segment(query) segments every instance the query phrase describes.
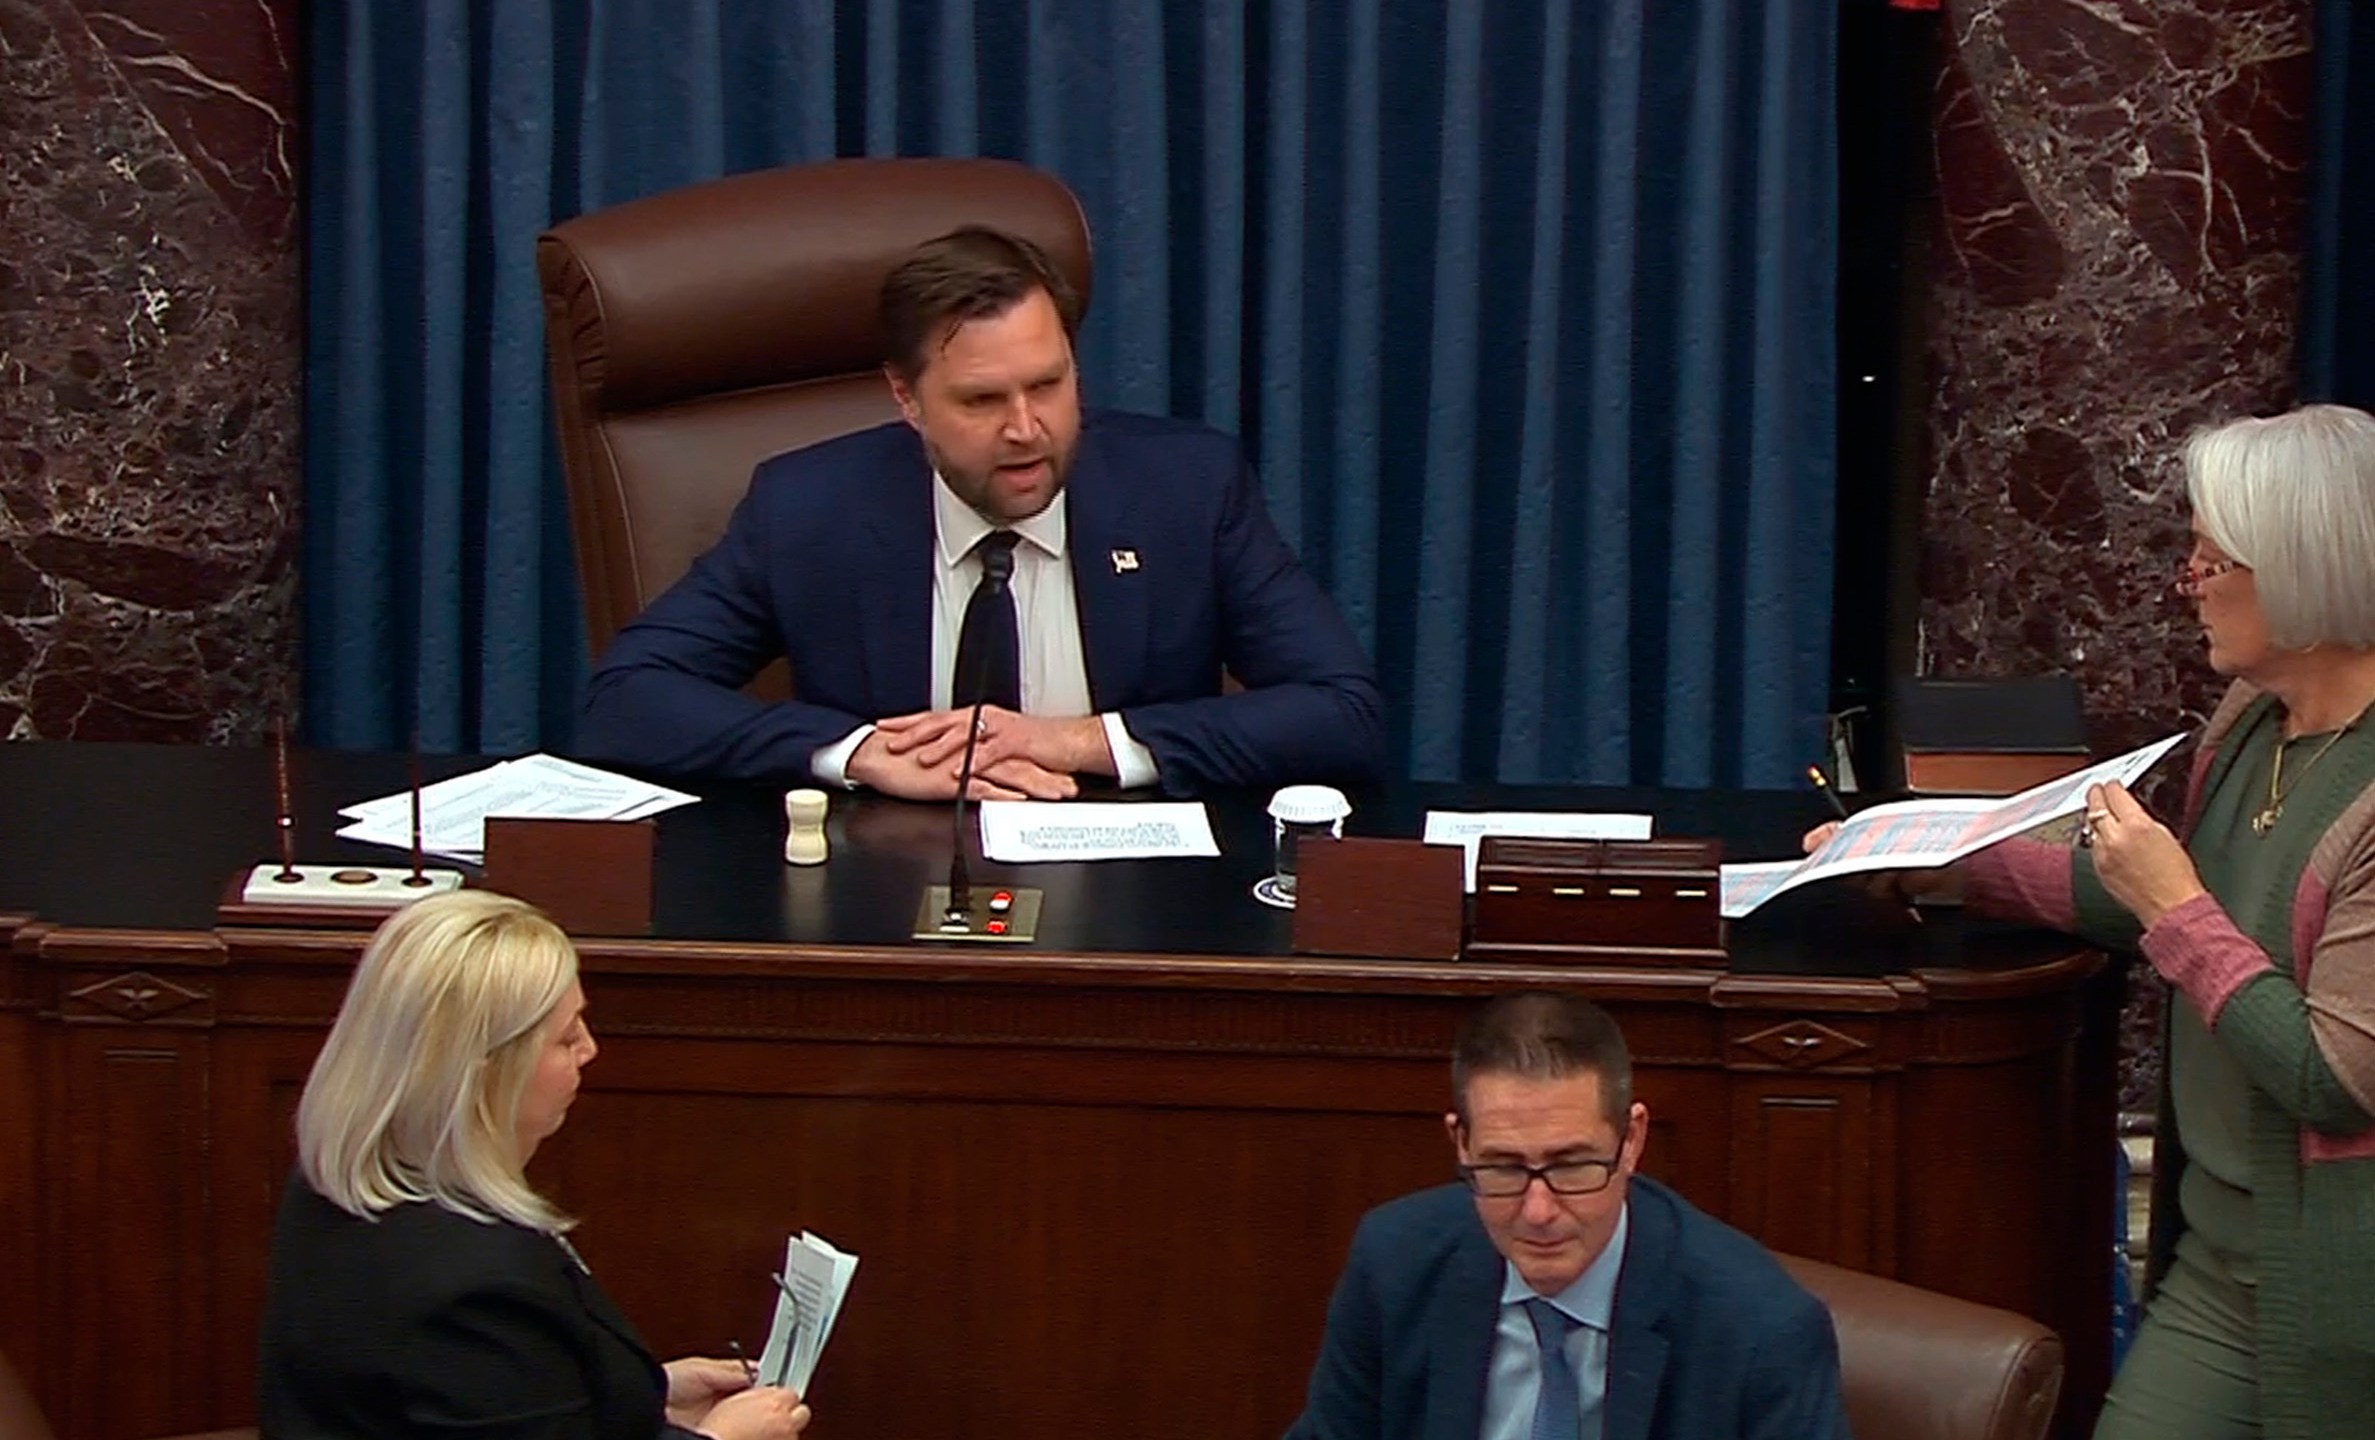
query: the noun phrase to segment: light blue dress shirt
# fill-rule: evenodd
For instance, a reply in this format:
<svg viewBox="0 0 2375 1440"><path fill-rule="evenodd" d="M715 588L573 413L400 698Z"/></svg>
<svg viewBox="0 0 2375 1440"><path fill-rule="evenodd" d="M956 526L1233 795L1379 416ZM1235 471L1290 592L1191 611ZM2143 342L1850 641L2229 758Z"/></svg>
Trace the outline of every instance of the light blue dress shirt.
<svg viewBox="0 0 2375 1440"><path fill-rule="evenodd" d="M1629 1205L1621 1211L1609 1244L1577 1280L1556 1295L1544 1298L1577 1323L1565 1340L1568 1361L1576 1377L1581 1405L1580 1440L1600 1440L1606 1383L1610 1318L1629 1227ZM1542 1380L1539 1346L1524 1304L1537 1294L1505 1260L1505 1275L1497 1326L1487 1376L1480 1440L1528 1440Z"/></svg>

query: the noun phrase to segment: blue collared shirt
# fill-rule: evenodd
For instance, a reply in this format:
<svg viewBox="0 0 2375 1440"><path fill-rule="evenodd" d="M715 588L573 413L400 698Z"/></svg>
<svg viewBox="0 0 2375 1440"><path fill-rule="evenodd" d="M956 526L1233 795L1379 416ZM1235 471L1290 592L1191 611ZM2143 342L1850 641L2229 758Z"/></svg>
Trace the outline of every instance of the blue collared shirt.
<svg viewBox="0 0 2375 1440"><path fill-rule="evenodd" d="M1576 1377L1581 1405L1580 1440L1600 1440L1606 1385L1609 1325L1629 1227L1629 1201L1603 1251L1574 1282L1548 1301L1578 1323L1565 1340L1568 1361ZM1507 1261L1497 1327L1487 1375L1480 1440L1528 1440L1542 1380L1538 1342L1523 1303L1537 1294Z"/></svg>

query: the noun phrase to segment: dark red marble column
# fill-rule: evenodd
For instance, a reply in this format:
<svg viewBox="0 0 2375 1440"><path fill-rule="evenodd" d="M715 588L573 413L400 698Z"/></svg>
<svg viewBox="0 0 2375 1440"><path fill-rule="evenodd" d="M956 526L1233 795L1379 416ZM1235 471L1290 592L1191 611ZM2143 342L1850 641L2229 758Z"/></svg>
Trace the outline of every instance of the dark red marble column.
<svg viewBox="0 0 2375 1440"><path fill-rule="evenodd" d="M1926 319L1932 382L1922 540L1919 668L1925 673L1986 676L2068 670L2080 676L2098 749L2124 748L2197 722L2218 694L2189 611L2169 594L2188 542L2177 446L2196 425L2285 407L2291 398L2309 112L2311 0L1948 0L1935 144L1942 203ZM2150 1106L2150 1064L2132 1070L2125 1103ZM2131 1016L2137 1052L2149 1053L2150 1014Z"/></svg>
<svg viewBox="0 0 2375 1440"><path fill-rule="evenodd" d="M0 736L211 741L254 739L294 693L300 319L295 222L296 0L0 0L0 303Z"/></svg>

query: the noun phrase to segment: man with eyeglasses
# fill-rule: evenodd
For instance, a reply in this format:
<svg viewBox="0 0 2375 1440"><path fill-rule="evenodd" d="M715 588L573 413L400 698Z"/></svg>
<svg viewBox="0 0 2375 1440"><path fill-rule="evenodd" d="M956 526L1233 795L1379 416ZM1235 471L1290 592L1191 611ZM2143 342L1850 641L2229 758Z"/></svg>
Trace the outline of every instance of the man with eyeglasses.
<svg viewBox="0 0 2375 1440"><path fill-rule="evenodd" d="M1289 1440L1810 1440L1847 1440L1835 1335L1827 1312L1762 1247L1635 1171L1648 1133L1648 1109L1632 1099L1629 1052L1613 1020L1594 1004L1551 992L1521 992L1490 1001L1460 1032L1452 1062L1454 1109L1445 1117L1461 1181L1398 1199L1364 1217L1332 1302L1304 1413Z"/></svg>

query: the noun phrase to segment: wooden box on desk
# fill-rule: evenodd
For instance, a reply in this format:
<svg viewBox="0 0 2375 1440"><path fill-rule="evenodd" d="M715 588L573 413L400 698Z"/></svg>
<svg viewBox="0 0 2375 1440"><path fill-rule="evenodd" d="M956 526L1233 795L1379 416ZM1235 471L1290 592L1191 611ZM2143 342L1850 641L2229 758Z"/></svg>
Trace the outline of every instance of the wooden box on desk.
<svg viewBox="0 0 2375 1440"><path fill-rule="evenodd" d="M1306 842L1301 848L1297 902L1292 929L1292 948L1296 953L1420 960L1454 961L1460 957L1464 917L1463 859L1460 849L1404 839L1347 838Z"/></svg>
<svg viewBox="0 0 2375 1440"><path fill-rule="evenodd" d="M1487 836L1481 841L1470 958L1555 963L1567 958L1595 964L1622 963L1702 968L1725 963L1725 933L1720 911L1720 840L1683 838L1640 841L1545 840Z"/></svg>
<svg viewBox="0 0 2375 1440"><path fill-rule="evenodd" d="M485 823L485 887L536 904L572 936L632 936L648 934L652 924L655 828L650 818L628 821L564 818L490 816Z"/></svg>

